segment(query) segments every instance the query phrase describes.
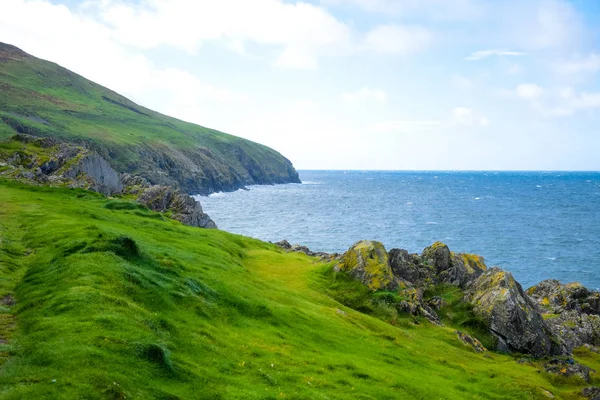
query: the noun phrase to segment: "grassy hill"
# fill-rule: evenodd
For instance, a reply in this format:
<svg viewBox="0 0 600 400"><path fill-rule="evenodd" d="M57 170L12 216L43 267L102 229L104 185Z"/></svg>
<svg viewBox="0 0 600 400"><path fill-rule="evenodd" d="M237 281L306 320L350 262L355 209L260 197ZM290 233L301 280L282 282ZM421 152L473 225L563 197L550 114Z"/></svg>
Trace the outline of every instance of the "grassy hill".
<svg viewBox="0 0 600 400"><path fill-rule="evenodd" d="M344 307L331 295L334 284L330 266L302 254L285 252L271 244L225 232L188 227L123 200L111 200L83 190L36 187L0 179L0 398L7 399L384 399L412 398L423 399L545 399L551 392L556 398L575 399L586 384L576 379L561 379L540 371L538 362L517 363L515 357L493 353L479 354L460 342L451 327L440 327L400 315L389 323ZM600 371L600 355L579 351L577 359Z"/></svg>
<svg viewBox="0 0 600 400"><path fill-rule="evenodd" d="M200 193L236 189L244 185L299 182L298 175L289 161L277 152L265 146L237 137L165 116L136 104L122 96L53 63L36 58L11 45L0 43L0 139L9 137L17 132L56 137L70 142L83 143L100 153L117 171L133 173L147 178L151 183L175 185L189 192Z"/></svg>

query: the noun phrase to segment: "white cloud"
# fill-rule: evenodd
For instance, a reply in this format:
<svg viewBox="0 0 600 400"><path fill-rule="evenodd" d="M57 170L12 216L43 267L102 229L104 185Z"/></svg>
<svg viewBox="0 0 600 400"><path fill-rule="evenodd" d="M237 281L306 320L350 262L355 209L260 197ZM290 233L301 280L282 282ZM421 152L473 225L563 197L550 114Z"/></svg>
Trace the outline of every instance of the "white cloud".
<svg viewBox="0 0 600 400"><path fill-rule="evenodd" d="M465 60L472 61L476 61L484 59L493 56L512 56L510 57L519 56L523 56L527 53L505 49L488 49L484 50L477 51L466 57L465 56Z"/></svg>
<svg viewBox="0 0 600 400"><path fill-rule="evenodd" d="M376 133L417 133L431 130L439 127L442 125L440 121L430 120L387 120L389 121L384 121L371 125L367 130Z"/></svg>
<svg viewBox="0 0 600 400"><path fill-rule="evenodd" d="M408 54L416 52L428 47L432 44L434 37L433 33L427 29L417 26L385 25L375 28L367 33L364 39L364 45L367 49L384 54Z"/></svg>
<svg viewBox="0 0 600 400"><path fill-rule="evenodd" d="M159 68L140 52L124 46L115 39L114 33L111 29L91 18L72 12L65 6L53 4L47 1L3 0L3 11L0 15L0 36L2 40L16 45L38 57L49 59L96 82L143 103L144 105L183 119L207 122L210 117L209 106L218 103L244 100L244 96L230 89L213 85L202 81L191 73L177 68Z"/></svg>
<svg viewBox="0 0 600 400"><path fill-rule="evenodd" d="M582 59L579 59L558 64L556 68L558 72L567 74L590 73L594 73L600 71L600 55L596 53L593 53Z"/></svg>
<svg viewBox="0 0 600 400"><path fill-rule="evenodd" d="M380 89L372 89L368 87L364 87L359 90L355 92L346 92L341 95L342 100L349 103L355 103L372 102L385 103L387 100L387 96L386 92Z"/></svg>
<svg viewBox="0 0 600 400"><path fill-rule="evenodd" d="M478 113L472 109L463 107L457 107L452 110L452 122L460 126L467 127L483 127L487 126L491 123L488 118Z"/></svg>
<svg viewBox="0 0 600 400"><path fill-rule="evenodd" d="M530 100L535 100L539 98L543 95L544 91L540 86L533 84L522 84L516 87L516 92L517 96L523 99Z"/></svg>

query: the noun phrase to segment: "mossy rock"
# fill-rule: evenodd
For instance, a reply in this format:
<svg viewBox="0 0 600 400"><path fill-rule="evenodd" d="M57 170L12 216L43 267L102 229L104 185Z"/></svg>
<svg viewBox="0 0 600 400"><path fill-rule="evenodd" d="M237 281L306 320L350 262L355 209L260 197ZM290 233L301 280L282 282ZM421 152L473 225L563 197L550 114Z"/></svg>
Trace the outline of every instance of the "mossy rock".
<svg viewBox="0 0 600 400"><path fill-rule="evenodd" d="M388 254L383 244L376 241L368 241L364 240L356 243L344 254L337 268L347 272L353 277L369 287L371 290L395 289L397 285L388 260Z"/></svg>

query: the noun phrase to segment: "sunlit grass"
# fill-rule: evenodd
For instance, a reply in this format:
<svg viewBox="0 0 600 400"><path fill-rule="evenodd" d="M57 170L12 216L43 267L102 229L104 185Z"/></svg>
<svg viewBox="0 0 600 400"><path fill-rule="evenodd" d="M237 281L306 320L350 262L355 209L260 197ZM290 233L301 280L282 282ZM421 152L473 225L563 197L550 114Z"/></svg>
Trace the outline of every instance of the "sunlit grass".
<svg viewBox="0 0 600 400"><path fill-rule="evenodd" d="M0 298L9 294L17 300L14 306L0 306L0 335L8 340L0 346L0 399L64 398L109 399L130 398L195 399L306 399L491 398L546 398L543 389L563 398L576 398L584 382L558 380L539 372L540 365L518 364L513 357L499 354L480 355L458 341L452 327L438 327L400 315L389 324L384 312L367 315L348 308L335 299L330 267L304 255L284 252L270 244L224 232L187 227L173 220L151 217L156 214L84 191L27 186L0 180ZM600 368L600 359L596 353L580 353L581 359Z"/></svg>

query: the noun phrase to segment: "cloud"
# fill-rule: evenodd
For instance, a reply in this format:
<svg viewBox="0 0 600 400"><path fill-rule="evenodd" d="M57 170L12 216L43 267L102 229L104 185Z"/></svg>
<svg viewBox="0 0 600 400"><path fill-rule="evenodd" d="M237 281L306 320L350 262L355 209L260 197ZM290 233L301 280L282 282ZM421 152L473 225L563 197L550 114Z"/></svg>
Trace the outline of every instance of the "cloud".
<svg viewBox="0 0 600 400"><path fill-rule="evenodd" d="M556 66L556 70L561 73L567 74L590 73L594 73L600 71L600 55L596 53L593 53L584 58L561 63Z"/></svg>
<svg viewBox="0 0 600 400"><path fill-rule="evenodd" d="M364 47L377 53L386 54L408 54L416 52L428 47L433 43L434 35L430 30L417 26L384 25L375 28L366 34L363 42Z"/></svg>
<svg viewBox="0 0 600 400"><path fill-rule="evenodd" d="M491 123L488 118L478 113L472 109L463 107L457 107L452 110L452 122L457 125L465 127L483 127L487 126Z"/></svg>
<svg viewBox="0 0 600 400"><path fill-rule="evenodd" d="M522 84L516 87L516 92L517 96L523 99L530 100L535 100L539 98L543 95L544 91L540 86L533 84Z"/></svg>
<svg viewBox="0 0 600 400"><path fill-rule="evenodd" d="M226 87L222 87L204 82L190 72L176 68L166 68L158 67L140 52L125 46L115 38L113 30L94 19L74 12L62 5L56 5L46 1L3 0L3 11L0 15L0 36L2 40L16 45L36 56L58 62L63 66L80 74L91 80L117 91L147 106L186 120L210 122L212 107L219 103L243 101L246 96Z"/></svg>
<svg viewBox="0 0 600 400"><path fill-rule="evenodd" d="M368 87L364 87L359 90L355 92L349 93L351 92L343 93L341 96L342 100L349 103L355 103L372 102L385 103L387 100L387 96L386 92L380 89L372 89Z"/></svg>
<svg viewBox="0 0 600 400"><path fill-rule="evenodd" d="M439 127L443 124L439 121L433 120L387 120L371 125L367 130L376 133L417 133L431 130Z"/></svg>
<svg viewBox="0 0 600 400"><path fill-rule="evenodd" d="M512 56L510 57L519 56L525 56L526 53L504 49L489 49L487 50L483 50L477 51L466 57L465 56L465 60L472 61L476 61L484 59L493 56Z"/></svg>

